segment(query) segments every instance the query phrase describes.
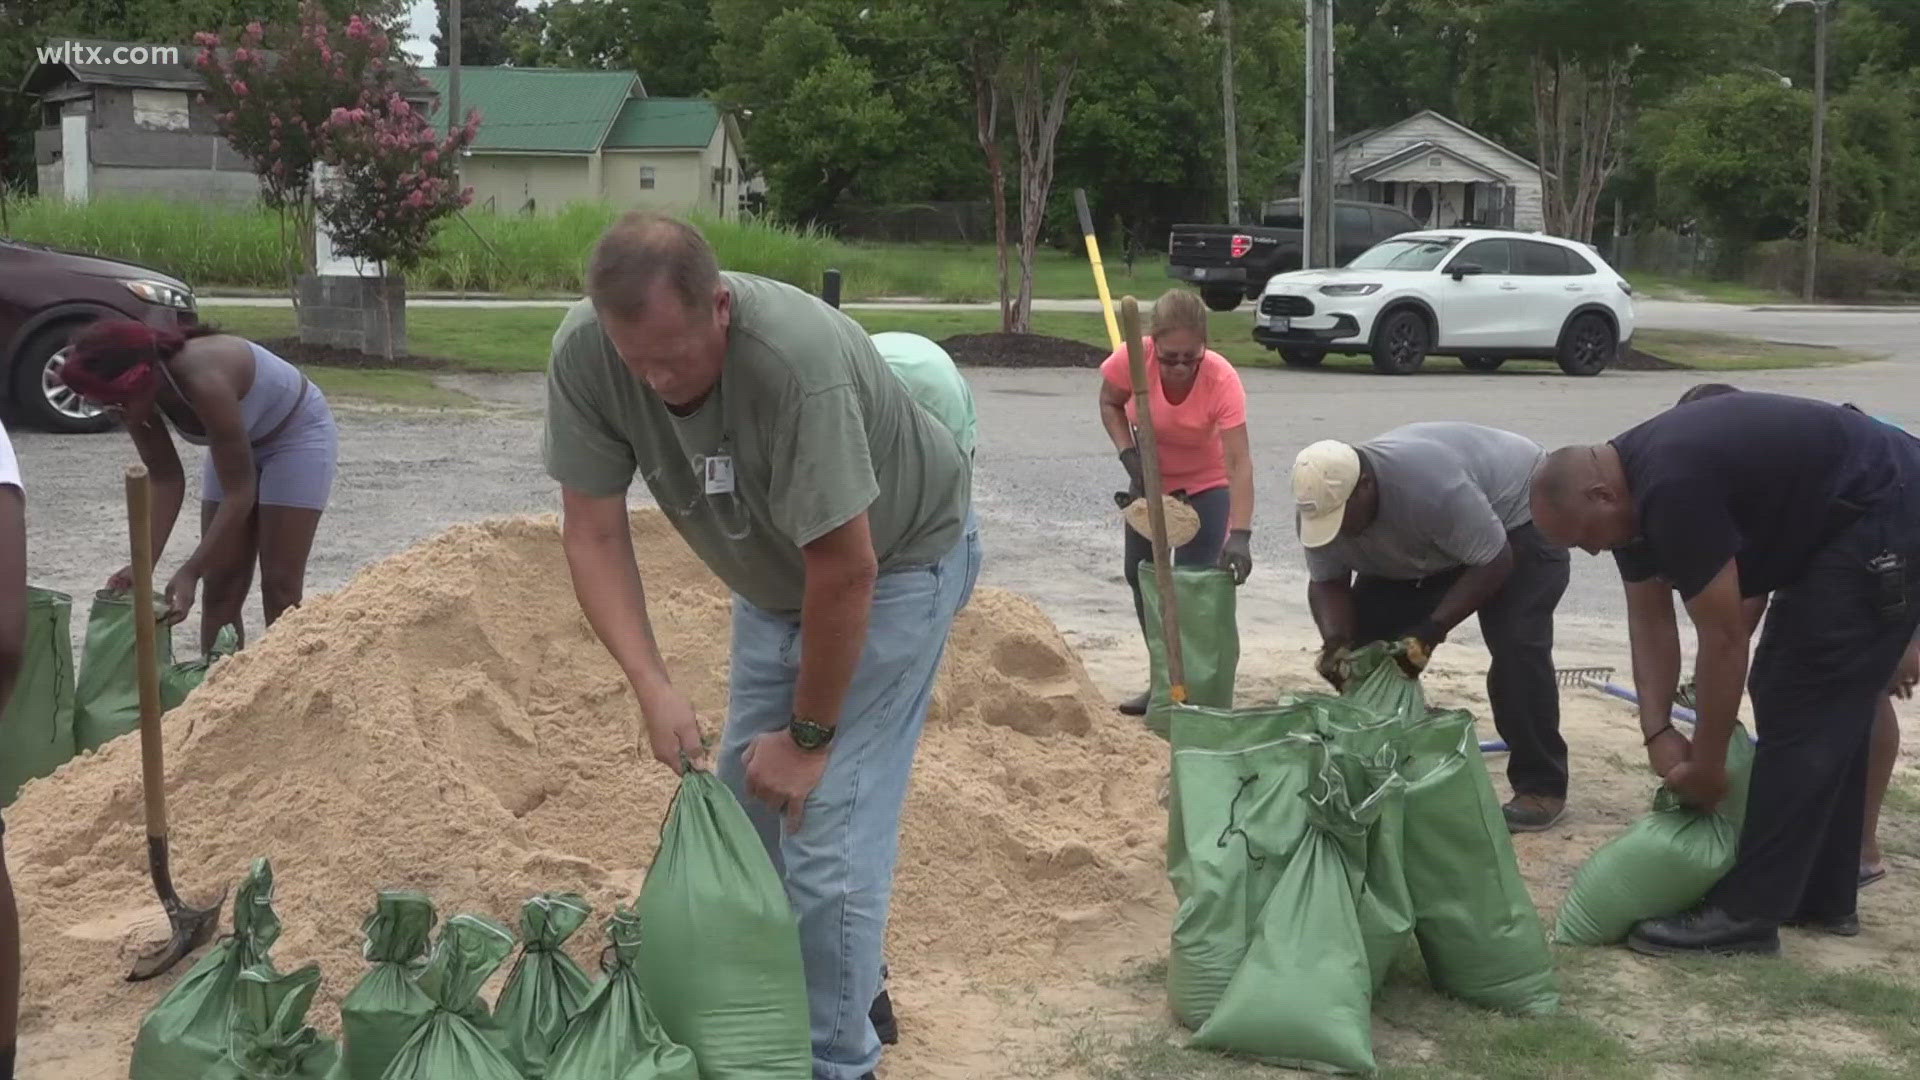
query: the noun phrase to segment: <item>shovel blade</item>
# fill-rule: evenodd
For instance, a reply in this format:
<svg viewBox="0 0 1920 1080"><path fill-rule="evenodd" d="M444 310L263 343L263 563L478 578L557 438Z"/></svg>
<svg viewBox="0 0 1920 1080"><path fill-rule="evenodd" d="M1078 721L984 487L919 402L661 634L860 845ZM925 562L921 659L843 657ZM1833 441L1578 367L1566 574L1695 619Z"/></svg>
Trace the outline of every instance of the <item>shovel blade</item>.
<svg viewBox="0 0 1920 1080"><path fill-rule="evenodd" d="M175 900L166 907L171 934L168 940L156 949L137 957L126 979L129 983L145 981L165 973L193 952L210 941L217 930L227 891L223 888L219 896L210 907L203 909L189 908Z"/></svg>

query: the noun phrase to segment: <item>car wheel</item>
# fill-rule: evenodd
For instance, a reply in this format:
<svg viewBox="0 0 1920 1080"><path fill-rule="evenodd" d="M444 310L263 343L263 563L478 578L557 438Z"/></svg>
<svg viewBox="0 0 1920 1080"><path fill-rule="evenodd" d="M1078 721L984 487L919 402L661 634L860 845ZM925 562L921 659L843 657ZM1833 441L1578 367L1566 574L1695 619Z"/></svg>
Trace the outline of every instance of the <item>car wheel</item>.
<svg viewBox="0 0 1920 1080"><path fill-rule="evenodd" d="M1373 363L1376 370L1384 374L1402 375L1414 373L1423 365L1430 343L1430 335L1425 318L1420 312L1411 308L1403 308L1388 314L1376 334L1373 347Z"/></svg>
<svg viewBox="0 0 1920 1080"><path fill-rule="evenodd" d="M1210 310L1218 312L1230 312L1238 308L1243 298L1243 293L1239 288L1232 289L1215 289L1203 290L1201 294L1204 303Z"/></svg>
<svg viewBox="0 0 1920 1080"><path fill-rule="evenodd" d="M1611 364L1617 351L1617 343L1611 324L1602 316L1591 312L1576 317L1564 331L1557 355L1558 366L1568 375L1589 376L1598 374Z"/></svg>
<svg viewBox="0 0 1920 1080"><path fill-rule="evenodd" d="M1289 367L1304 368L1313 368L1321 365L1327 354L1324 350L1293 348L1281 348L1279 352L1284 363Z"/></svg>
<svg viewBox="0 0 1920 1080"><path fill-rule="evenodd" d="M26 422L50 432L66 434L92 434L111 430L115 422L112 417L57 381L54 376L64 358L67 342L74 331L82 324L69 322L45 328L30 340L15 361L12 378L13 402Z"/></svg>
<svg viewBox="0 0 1920 1080"><path fill-rule="evenodd" d="M1498 370L1505 363L1505 358L1476 354L1470 354L1459 357L1462 365L1470 371L1481 372L1490 372Z"/></svg>

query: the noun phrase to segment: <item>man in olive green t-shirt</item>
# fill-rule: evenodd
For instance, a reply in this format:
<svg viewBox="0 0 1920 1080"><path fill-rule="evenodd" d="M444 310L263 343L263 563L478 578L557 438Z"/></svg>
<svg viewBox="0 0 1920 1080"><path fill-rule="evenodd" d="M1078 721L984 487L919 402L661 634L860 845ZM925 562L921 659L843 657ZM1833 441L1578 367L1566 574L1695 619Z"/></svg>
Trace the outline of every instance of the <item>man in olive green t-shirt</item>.
<svg viewBox="0 0 1920 1080"><path fill-rule="evenodd" d="M632 547L626 493L637 474L693 551L734 593L728 715L716 771L745 807L783 878L799 924L809 992L815 1080L863 1080L877 1067L881 1046L867 1011L880 988L884 933L908 777L952 620L971 594L980 561L969 461L955 436L915 401L858 324L812 295L776 281L721 270L699 231L668 218L632 212L604 233L588 260L587 299L569 310L553 340L543 452L547 472L563 486L563 539L577 599L637 694L651 755L672 768L708 766L700 725L686 696L673 685L652 632Z"/></svg>

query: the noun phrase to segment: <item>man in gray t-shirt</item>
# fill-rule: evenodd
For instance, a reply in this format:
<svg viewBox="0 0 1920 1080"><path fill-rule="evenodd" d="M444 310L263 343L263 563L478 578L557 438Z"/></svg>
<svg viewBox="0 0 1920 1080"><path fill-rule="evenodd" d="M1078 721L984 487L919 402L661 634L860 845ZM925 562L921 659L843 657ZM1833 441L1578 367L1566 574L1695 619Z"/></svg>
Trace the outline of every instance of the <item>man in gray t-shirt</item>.
<svg viewBox="0 0 1920 1080"><path fill-rule="evenodd" d="M1553 614L1569 582L1570 554L1545 542L1530 520L1530 478L1546 451L1527 438L1497 429L1455 421L1408 424L1356 446L1327 439L1300 452L1293 471L1298 523L1310 576L1309 603L1323 640L1319 670L1338 688L1344 681L1344 659L1352 647L1375 641L1395 641L1405 648L1402 664L1416 675L1455 626L1475 614L1492 657L1487 686L1495 724L1510 749L1508 775L1515 797L1503 808L1511 830L1537 831L1552 827L1564 811L1568 780L1567 751L1559 732L1558 692L1552 663Z"/></svg>

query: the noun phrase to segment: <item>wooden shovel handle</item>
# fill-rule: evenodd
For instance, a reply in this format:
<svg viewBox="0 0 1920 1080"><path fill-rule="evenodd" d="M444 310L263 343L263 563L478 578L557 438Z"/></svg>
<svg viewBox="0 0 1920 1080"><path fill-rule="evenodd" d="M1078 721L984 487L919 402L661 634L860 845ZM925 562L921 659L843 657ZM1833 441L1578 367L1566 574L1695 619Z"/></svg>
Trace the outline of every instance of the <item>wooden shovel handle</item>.
<svg viewBox="0 0 1920 1080"><path fill-rule="evenodd" d="M153 561L151 531L151 482L145 465L132 465L126 470L126 488L133 583L132 594L132 616L135 629L144 797L149 838L163 839L169 834L165 800L162 719L157 643L158 625L153 603Z"/></svg>
<svg viewBox="0 0 1920 1080"><path fill-rule="evenodd" d="M1164 504L1144 345L1138 304L1134 296L1128 295L1121 300L1121 325L1128 351L1133 392L1136 408L1137 439L1140 445L1157 588L1171 699L1177 704L1186 702L1184 668Z"/></svg>

